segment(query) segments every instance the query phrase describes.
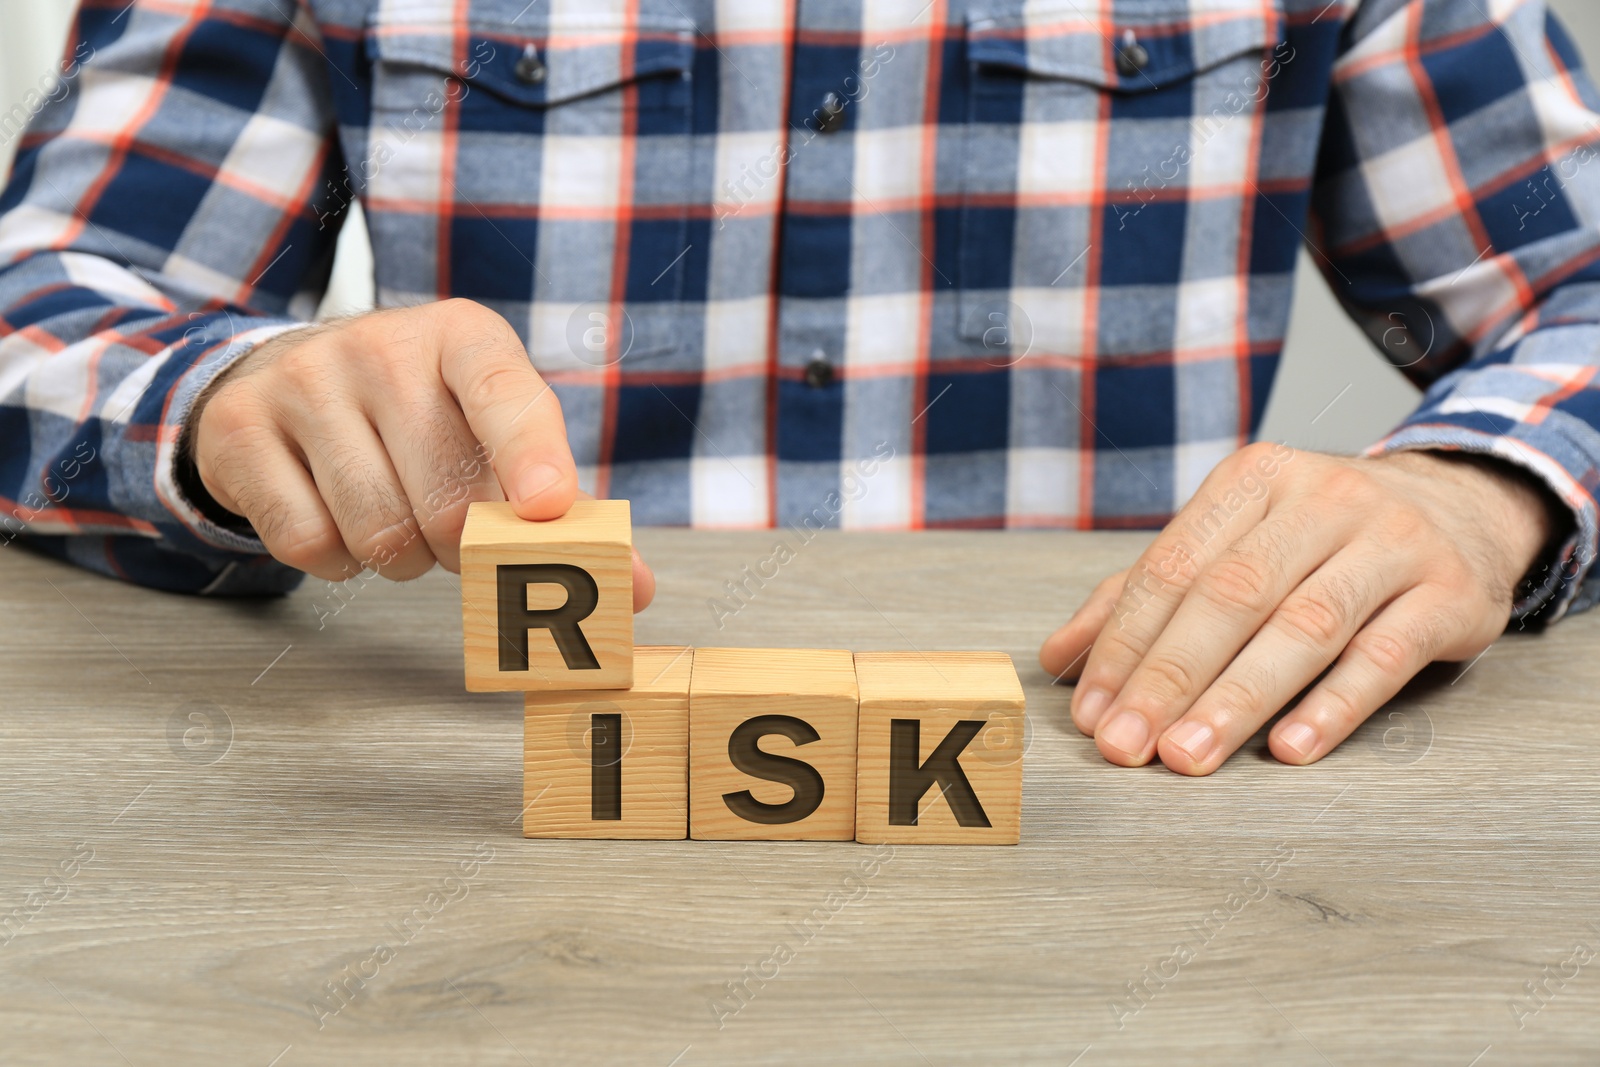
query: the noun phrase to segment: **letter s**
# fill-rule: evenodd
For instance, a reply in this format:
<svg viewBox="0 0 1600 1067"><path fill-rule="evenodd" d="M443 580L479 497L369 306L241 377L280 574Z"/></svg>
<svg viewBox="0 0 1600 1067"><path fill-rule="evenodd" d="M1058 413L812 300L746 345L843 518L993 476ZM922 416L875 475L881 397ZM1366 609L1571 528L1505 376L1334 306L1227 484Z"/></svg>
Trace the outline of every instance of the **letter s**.
<svg viewBox="0 0 1600 1067"><path fill-rule="evenodd" d="M789 785L795 795L783 804L770 804L757 800L749 790L725 794L722 798L730 811L746 821L766 825L788 824L805 819L817 810L825 796L825 783L820 773L811 765L796 758L763 752L757 744L763 736L777 734L788 738L798 747L821 740L820 735L812 725L798 718L782 715L760 715L747 720L733 730L728 743L728 758L738 770L753 777Z"/></svg>

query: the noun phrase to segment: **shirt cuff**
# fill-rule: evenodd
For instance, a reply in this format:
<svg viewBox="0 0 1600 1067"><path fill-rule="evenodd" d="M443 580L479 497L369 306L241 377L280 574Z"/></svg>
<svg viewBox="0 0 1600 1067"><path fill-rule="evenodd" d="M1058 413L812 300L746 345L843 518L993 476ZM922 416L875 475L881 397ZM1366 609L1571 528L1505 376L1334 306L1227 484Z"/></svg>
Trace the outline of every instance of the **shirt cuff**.
<svg viewBox="0 0 1600 1067"><path fill-rule="evenodd" d="M1557 433L1539 425L1519 424L1516 436L1489 433L1425 416L1403 426L1366 450L1365 455L1376 456L1404 451L1456 451L1492 456L1526 471L1548 487L1563 504L1570 508L1574 519L1573 533L1552 556L1541 560L1519 588L1511 619L1525 628L1553 623L1572 611L1582 611L1593 605L1600 588L1585 589L1585 580L1600 548L1600 521L1594 495L1584 485L1592 480L1592 467L1587 458Z"/></svg>
<svg viewBox="0 0 1600 1067"><path fill-rule="evenodd" d="M209 348L192 366L181 374L171 386L162 412L155 467L155 490L161 504L188 533L207 546L252 556L267 556L267 548L247 525L235 530L209 519L182 489L178 475L179 437L200 394L218 377L261 344L277 336L310 325L299 320L257 320L257 325ZM182 343L158 358L179 360L190 352Z"/></svg>

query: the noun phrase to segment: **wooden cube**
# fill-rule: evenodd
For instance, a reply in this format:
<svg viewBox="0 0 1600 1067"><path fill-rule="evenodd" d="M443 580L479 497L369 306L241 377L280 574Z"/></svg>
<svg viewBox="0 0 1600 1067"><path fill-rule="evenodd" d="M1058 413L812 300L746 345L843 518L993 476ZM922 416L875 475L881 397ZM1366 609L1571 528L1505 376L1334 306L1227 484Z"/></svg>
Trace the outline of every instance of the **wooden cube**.
<svg viewBox="0 0 1600 1067"><path fill-rule="evenodd" d="M461 542L461 581L467 690L475 692L625 689L634 684L633 609L630 508L628 502L578 500L563 518L538 523L520 519L507 502L477 502L470 504Z"/></svg>
<svg viewBox="0 0 1600 1067"><path fill-rule="evenodd" d="M1019 840L1025 721L1025 697L1010 657L1002 653L972 652L856 653L855 660L860 702L859 714L856 839L868 843L1016 844Z"/></svg>
<svg viewBox="0 0 1600 1067"><path fill-rule="evenodd" d="M698 839L853 840L856 778L857 690L852 656L848 651L781 649L698 649L695 654L690 693L690 837Z"/></svg>
<svg viewBox="0 0 1600 1067"><path fill-rule="evenodd" d="M592 838L681 839L687 837L689 694L693 650L685 648L639 647L634 656L635 685L631 689L559 693L529 693L525 698L524 836L532 838Z"/></svg>

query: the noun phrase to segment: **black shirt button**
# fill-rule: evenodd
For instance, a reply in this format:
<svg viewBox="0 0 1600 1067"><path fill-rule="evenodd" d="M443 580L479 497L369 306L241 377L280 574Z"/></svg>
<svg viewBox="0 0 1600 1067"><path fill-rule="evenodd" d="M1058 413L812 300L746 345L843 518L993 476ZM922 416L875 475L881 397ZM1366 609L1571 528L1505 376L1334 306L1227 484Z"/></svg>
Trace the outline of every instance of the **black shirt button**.
<svg viewBox="0 0 1600 1067"><path fill-rule="evenodd" d="M1116 62L1119 73L1125 77L1133 77L1142 73L1150 61L1149 51L1137 40L1135 32L1130 29L1125 31L1116 53Z"/></svg>
<svg viewBox="0 0 1600 1067"><path fill-rule="evenodd" d="M836 374L835 369L826 359L818 357L812 360L804 369L804 381L808 386L818 389L826 388L834 382Z"/></svg>
<svg viewBox="0 0 1600 1067"><path fill-rule="evenodd" d="M818 132L831 134L843 126L846 101L836 92L829 91L824 97L817 111L816 118Z"/></svg>
<svg viewBox="0 0 1600 1067"><path fill-rule="evenodd" d="M547 68L540 58L537 47L530 43L526 47L515 67L515 75L519 81L530 85L542 83L547 75Z"/></svg>

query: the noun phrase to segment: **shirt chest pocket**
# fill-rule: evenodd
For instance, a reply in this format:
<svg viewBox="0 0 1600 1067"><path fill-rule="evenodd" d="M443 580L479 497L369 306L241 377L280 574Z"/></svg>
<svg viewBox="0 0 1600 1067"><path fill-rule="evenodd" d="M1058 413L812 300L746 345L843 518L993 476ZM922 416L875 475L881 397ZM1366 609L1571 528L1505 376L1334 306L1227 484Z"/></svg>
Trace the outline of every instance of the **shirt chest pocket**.
<svg viewBox="0 0 1600 1067"><path fill-rule="evenodd" d="M967 17L967 136L959 235L960 335L1012 364L1029 355L1075 359L1137 358L1239 344L1248 327L1241 271L1249 258L1249 218L1262 124L1273 79L1289 59L1281 0L1144 0L1116 4L1108 15L1073 0L981 5Z"/></svg>
<svg viewBox="0 0 1600 1067"><path fill-rule="evenodd" d="M453 20L454 5L431 0L390 0L370 24L366 44L372 72L371 115L362 163L380 300L388 305L464 296L496 309L518 330L540 370L582 372L677 351L682 345L681 310L692 159L694 24L684 19L611 11L612 4L582 5L556 19L476 1L464 20Z"/></svg>

